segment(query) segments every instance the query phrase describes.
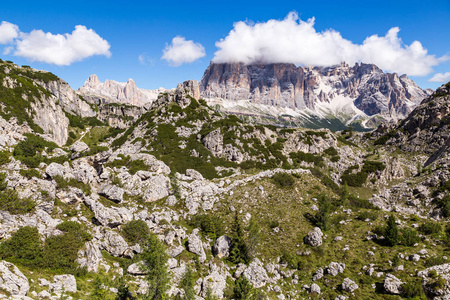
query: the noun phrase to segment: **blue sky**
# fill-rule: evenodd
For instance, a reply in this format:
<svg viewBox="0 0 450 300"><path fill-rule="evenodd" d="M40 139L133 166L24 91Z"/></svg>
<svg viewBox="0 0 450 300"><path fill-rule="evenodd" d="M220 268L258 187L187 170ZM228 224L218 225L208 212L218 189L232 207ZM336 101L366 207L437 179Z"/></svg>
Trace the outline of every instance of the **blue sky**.
<svg viewBox="0 0 450 300"><path fill-rule="evenodd" d="M331 29L339 33L342 38L359 45L368 37L374 35L384 37L391 28L400 27L399 37L407 47L416 40L440 61L429 67L431 71L422 71L428 75L410 76L423 88L437 88L441 83L427 81L437 73L450 73L450 61L442 57L450 54L450 0L430 1L230 1L223 2L205 1L23 1L18 2L8 1L1 4L0 20L17 25L20 32L27 34L34 30L40 30L54 35L72 33L77 25L85 26L84 34L91 28L98 37L98 48L91 51L78 49L78 54L84 57L80 62L63 56L60 61L70 61L68 65L59 65L36 56L31 42L27 44L24 37L20 49L16 41L0 44L0 58L13 61L20 65L26 64L35 68L49 70L64 79L75 89L82 85L90 74L97 74L102 82L106 79L124 81L133 78L139 87L150 89L161 87L172 88L179 82L189 79L200 79L218 49L215 44L218 40L227 38L235 22L248 21L244 29L252 29L253 23L263 23L273 19L281 21L292 11L298 12L298 18L305 22L310 18L315 17L314 29L319 34ZM205 54L192 62L174 66L176 63L161 59L164 48L177 36L184 37L194 48L200 44L202 48L193 58ZM231 52L239 46L230 39L226 45ZM245 48L258 47L257 35L251 45L243 44ZM394 70L410 70L403 65ZM234 57L234 53L226 53L224 57ZM96 51L102 54L90 56ZM383 65L382 57L377 60ZM366 53L361 57L367 57L371 55ZM302 59L293 60L302 63Z"/></svg>

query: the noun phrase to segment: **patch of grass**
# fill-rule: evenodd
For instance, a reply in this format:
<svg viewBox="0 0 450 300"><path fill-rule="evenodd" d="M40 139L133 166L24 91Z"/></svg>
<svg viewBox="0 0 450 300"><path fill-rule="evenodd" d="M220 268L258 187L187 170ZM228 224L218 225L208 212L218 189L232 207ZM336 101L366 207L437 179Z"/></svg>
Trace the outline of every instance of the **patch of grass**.
<svg viewBox="0 0 450 300"><path fill-rule="evenodd" d="M38 170L34 169L20 169L19 171L20 175L29 179L34 178L32 177L41 178L41 174Z"/></svg>
<svg viewBox="0 0 450 300"><path fill-rule="evenodd" d="M282 172L278 172L272 176L272 179L278 187L283 188L287 187L291 187L294 185L295 181L295 177L287 173Z"/></svg>
<svg viewBox="0 0 450 300"><path fill-rule="evenodd" d="M78 182L76 179L72 178L68 180L67 180L60 176L54 176L53 178L57 184L57 188L60 189L66 189L69 187L73 187L81 189L86 195L90 195L91 193L91 188L89 184L86 184L82 182Z"/></svg>
<svg viewBox="0 0 450 300"><path fill-rule="evenodd" d="M142 245L148 238L150 234L150 230L146 222L142 220L133 220L123 225L121 229L122 234L128 243L133 245L134 244L138 243Z"/></svg>

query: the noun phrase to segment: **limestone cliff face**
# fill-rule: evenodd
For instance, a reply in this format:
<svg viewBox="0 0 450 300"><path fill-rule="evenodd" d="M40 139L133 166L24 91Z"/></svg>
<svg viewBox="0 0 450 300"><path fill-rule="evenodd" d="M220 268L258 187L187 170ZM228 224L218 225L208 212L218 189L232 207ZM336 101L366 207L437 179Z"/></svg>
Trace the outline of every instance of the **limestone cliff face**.
<svg viewBox="0 0 450 300"><path fill-rule="evenodd" d="M358 109L369 116L379 114L388 119L396 119L405 117L429 93L420 88L405 75L399 76L395 74L385 73L373 64L356 64L352 68L343 62L340 66L326 67L297 67L292 64L284 64L246 65L242 63L222 64L211 63L205 72L200 83L201 96L206 99L219 99L235 101L242 100L248 100L252 103L302 110L306 108L317 111L317 105L339 106L340 102L352 103Z"/></svg>
<svg viewBox="0 0 450 300"><path fill-rule="evenodd" d="M94 103L98 104L105 103L119 103L130 104L136 106L142 106L146 104L151 104L158 96L161 92L165 92L165 89L161 88L154 90L147 90L138 88L132 78L125 83L123 83L112 80L106 80L103 84L94 73L88 78L83 86L78 89L77 93Z"/></svg>
<svg viewBox="0 0 450 300"><path fill-rule="evenodd" d="M64 109L66 111L70 113L76 114L82 117L92 117L96 116L95 110L74 91L65 81L61 80L55 80L57 81L41 82L37 82L41 85L46 89L50 91Z"/></svg>
<svg viewBox="0 0 450 300"><path fill-rule="evenodd" d="M145 106L140 106L142 107L120 104L114 104L100 104L98 107L99 110L98 115L98 119L106 123L111 126L122 128L128 127L131 123L135 121L144 113L149 109Z"/></svg>

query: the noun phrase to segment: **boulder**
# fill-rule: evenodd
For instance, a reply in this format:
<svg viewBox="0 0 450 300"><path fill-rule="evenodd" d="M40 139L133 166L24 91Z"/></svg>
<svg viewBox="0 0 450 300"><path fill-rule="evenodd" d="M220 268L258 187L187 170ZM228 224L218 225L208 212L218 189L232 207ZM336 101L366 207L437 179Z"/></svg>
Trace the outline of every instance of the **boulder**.
<svg viewBox="0 0 450 300"><path fill-rule="evenodd" d="M244 275L252 285L256 288L260 288L264 286L269 280L268 274L262 265L261 261L259 259L255 258L249 265L245 270L243 273Z"/></svg>
<svg viewBox="0 0 450 300"><path fill-rule="evenodd" d="M341 286L342 286L342 290L351 293L355 291L355 290L359 288L359 287L355 282L348 278L345 278Z"/></svg>
<svg viewBox="0 0 450 300"><path fill-rule="evenodd" d="M100 188L98 192L98 194L104 196L108 199L117 203L123 202L123 198L124 190L116 185L108 184L103 184Z"/></svg>
<svg viewBox="0 0 450 300"><path fill-rule="evenodd" d="M130 265L127 269L127 273L131 275L138 276L147 275L148 273L148 271L143 267L143 263L141 260L140 262L134 263Z"/></svg>
<svg viewBox="0 0 450 300"><path fill-rule="evenodd" d="M324 270L321 268L319 268L313 276L313 281L316 281L321 279L324 275Z"/></svg>
<svg viewBox="0 0 450 300"><path fill-rule="evenodd" d="M383 283L383 286L386 292L390 294L400 294L401 292L401 286L403 283L402 281L393 275L391 274L386 274L386 276Z"/></svg>
<svg viewBox="0 0 450 300"><path fill-rule="evenodd" d="M101 244L102 248L106 250L111 255L116 257L120 257L124 255L126 251L129 247L127 243L123 237L118 233L112 230L108 230L104 235L104 239Z"/></svg>
<svg viewBox="0 0 450 300"><path fill-rule="evenodd" d="M345 268L345 264L343 263L331 262L327 268L326 266L326 273L332 276L336 276L340 273L343 273Z"/></svg>
<svg viewBox="0 0 450 300"><path fill-rule="evenodd" d="M321 294L321 291L320 286L319 286L315 283L313 283L310 288L310 293Z"/></svg>
<svg viewBox="0 0 450 300"><path fill-rule="evenodd" d="M198 229L194 229L192 233L188 236L188 251L198 255L199 257L200 262L203 263L206 259L206 253L205 253L201 239L199 235L199 231Z"/></svg>
<svg viewBox="0 0 450 300"><path fill-rule="evenodd" d="M0 289L7 292L13 296L24 297L28 292L30 288L29 285L28 280L14 264L4 261L0 261Z"/></svg>
<svg viewBox="0 0 450 300"><path fill-rule="evenodd" d="M313 247L317 247L322 245L322 240L323 234L320 228L318 227L316 227L305 236L304 241L305 243L310 245Z"/></svg>
<svg viewBox="0 0 450 300"><path fill-rule="evenodd" d="M229 251L231 244L231 239L227 236L224 235L218 238L217 238L214 244L212 249L214 256L216 256L220 258L227 257L229 256Z"/></svg>
<svg viewBox="0 0 450 300"><path fill-rule="evenodd" d="M86 268L88 272L92 272L96 273L98 270L99 263L103 260L102 255L100 250L98 244L92 241L90 241L85 243L85 249L79 250L78 254L78 258L77 261L80 266L80 267L84 267Z"/></svg>
<svg viewBox="0 0 450 300"><path fill-rule="evenodd" d="M49 285L49 289L51 292L61 294L59 293L68 292L75 293L77 290L76 280L74 276L70 274L65 274L63 275L55 275L54 278L54 282Z"/></svg>

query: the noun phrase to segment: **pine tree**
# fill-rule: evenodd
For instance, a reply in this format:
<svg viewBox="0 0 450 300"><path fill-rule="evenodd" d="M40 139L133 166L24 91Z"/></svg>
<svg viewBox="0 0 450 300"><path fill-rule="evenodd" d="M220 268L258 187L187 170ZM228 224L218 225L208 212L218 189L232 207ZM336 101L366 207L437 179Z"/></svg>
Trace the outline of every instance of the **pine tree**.
<svg viewBox="0 0 450 300"><path fill-rule="evenodd" d="M245 276L241 276L236 280L234 290L234 298L240 300L245 300L250 299L253 288L252 286Z"/></svg>
<svg viewBox="0 0 450 300"><path fill-rule="evenodd" d="M166 292L168 288L169 279L169 275L166 263L167 263L169 257L168 256L165 251L165 247L164 246L155 235L150 235L145 245L144 246L144 250L142 254L143 265L142 267L148 271L147 279L149 284L149 289L145 299L158 300L166 299Z"/></svg>
<svg viewBox="0 0 450 300"><path fill-rule="evenodd" d="M120 277L117 289L116 300L123 300L132 299L132 297L130 297L129 288L125 281L123 277Z"/></svg>
<svg viewBox="0 0 450 300"><path fill-rule="evenodd" d="M385 240L387 245L389 246L393 246L397 244L399 240L398 230L397 225L395 219L395 217L391 215L388 220L387 223L387 225L385 229Z"/></svg>
<svg viewBox="0 0 450 300"><path fill-rule="evenodd" d="M232 231L231 236L232 240L230 250L229 260L235 264L244 263L248 263L249 260L247 246L244 239L244 233L240 222L237 213L235 213L234 221L232 227Z"/></svg>
<svg viewBox="0 0 450 300"><path fill-rule="evenodd" d="M194 279L192 269L188 265L187 268L181 280L180 284L180 288L184 290L184 300L194 300L195 298L194 283Z"/></svg>
<svg viewBox="0 0 450 300"><path fill-rule="evenodd" d="M248 254L249 258L253 258L255 255L260 242L261 237L260 236L260 228L258 224L254 219L255 218L251 218L250 221L248 228L248 235L247 244Z"/></svg>

